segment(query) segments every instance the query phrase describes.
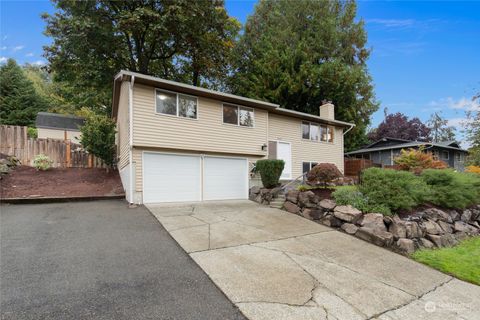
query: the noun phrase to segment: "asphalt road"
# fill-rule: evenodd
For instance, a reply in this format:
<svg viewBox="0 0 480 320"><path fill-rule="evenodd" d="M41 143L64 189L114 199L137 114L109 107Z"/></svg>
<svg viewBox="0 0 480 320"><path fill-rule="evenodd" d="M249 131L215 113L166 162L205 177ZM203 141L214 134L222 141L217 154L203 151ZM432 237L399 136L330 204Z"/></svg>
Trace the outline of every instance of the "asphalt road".
<svg viewBox="0 0 480 320"><path fill-rule="evenodd" d="M128 209L124 201L110 201L25 205L0 205L1 242L0 263L1 319L223 319L245 319L242 315L186 253L182 250L157 221L144 207Z"/></svg>

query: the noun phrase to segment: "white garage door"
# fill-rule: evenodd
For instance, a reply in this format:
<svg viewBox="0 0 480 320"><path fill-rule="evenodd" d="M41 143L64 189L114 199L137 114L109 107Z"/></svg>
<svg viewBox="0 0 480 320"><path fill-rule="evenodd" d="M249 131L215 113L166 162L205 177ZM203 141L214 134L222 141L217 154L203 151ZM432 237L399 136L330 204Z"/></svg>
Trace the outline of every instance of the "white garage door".
<svg viewBox="0 0 480 320"><path fill-rule="evenodd" d="M248 195L248 164L247 159L210 157L204 157L204 191L203 196L204 200L218 200L241 199L247 199Z"/></svg>
<svg viewBox="0 0 480 320"><path fill-rule="evenodd" d="M201 201L201 158L198 156L192 156L174 155L151 153L144 153L143 158L143 203L168 202L197 201Z"/></svg>
<svg viewBox="0 0 480 320"><path fill-rule="evenodd" d="M154 153L145 152L143 156L143 203L168 202L190 202L206 200L248 199L248 163L246 159L238 158L206 157L195 156Z"/></svg>

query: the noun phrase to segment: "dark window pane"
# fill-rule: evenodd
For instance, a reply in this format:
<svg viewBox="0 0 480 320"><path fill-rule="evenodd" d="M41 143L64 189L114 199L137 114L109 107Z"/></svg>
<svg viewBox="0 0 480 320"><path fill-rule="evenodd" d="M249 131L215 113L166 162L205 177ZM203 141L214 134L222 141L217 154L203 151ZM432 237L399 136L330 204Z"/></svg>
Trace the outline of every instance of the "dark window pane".
<svg viewBox="0 0 480 320"><path fill-rule="evenodd" d="M223 122L225 123L238 125L238 109L236 106L228 105L224 104L226 105L223 105Z"/></svg>
<svg viewBox="0 0 480 320"><path fill-rule="evenodd" d="M328 135L327 130L327 126L323 125L320 126L321 134L320 132L321 141L328 141L327 137Z"/></svg>
<svg viewBox="0 0 480 320"><path fill-rule="evenodd" d="M179 95L179 116L184 117L196 119L197 117L197 100L196 98L187 96Z"/></svg>
<svg viewBox="0 0 480 320"><path fill-rule="evenodd" d="M311 169L317 165L318 163L313 162L312 164L311 162Z"/></svg>
<svg viewBox="0 0 480 320"><path fill-rule="evenodd" d="M239 109L239 124L242 126L253 127L254 125L254 114L253 109L241 107Z"/></svg>
<svg viewBox="0 0 480 320"><path fill-rule="evenodd" d="M159 90L157 90L156 93L156 112L159 113L167 114L172 115L176 115L176 94Z"/></svg>
<svg viewBox="0 0 480 320"><path fill-rule="evenodd" d="M310 162L303 162L302 165L303 168L302 169L303 171L301 172L306 173L309 171L310 171Z"/></svg>
<svg viewBox="0 0 480 320"><path fill-rule="evenodd" d="M302 138L305 139L309 139L310 137L310 124L307 122L302 122Z"/></svg>

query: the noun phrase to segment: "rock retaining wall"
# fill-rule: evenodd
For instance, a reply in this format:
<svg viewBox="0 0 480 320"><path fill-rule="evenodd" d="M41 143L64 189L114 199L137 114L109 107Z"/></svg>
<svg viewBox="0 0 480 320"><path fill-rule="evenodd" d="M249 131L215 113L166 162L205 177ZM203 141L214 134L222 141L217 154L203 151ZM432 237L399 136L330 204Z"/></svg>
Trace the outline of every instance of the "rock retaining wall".
<svg viewBox="0 0 480 320"><path fill-rule="evenodd" d="M420 248L446 247L454 245L468 236L480 235L480 205L462 210L442 210L435 208L423 209L403 219L397 215L391 216L385 216L379 213L364 213L350 206L336 205L335 201L328 199L322 200L311 191L303 191L291 190L286 193L286 200L283 209L289 212L300 215L306 218L330 227L336 228L364 240L389 249L405 254L409 254ZM278 189L251 189L250 199L259 203L268 204L282 190Z"/></svg>

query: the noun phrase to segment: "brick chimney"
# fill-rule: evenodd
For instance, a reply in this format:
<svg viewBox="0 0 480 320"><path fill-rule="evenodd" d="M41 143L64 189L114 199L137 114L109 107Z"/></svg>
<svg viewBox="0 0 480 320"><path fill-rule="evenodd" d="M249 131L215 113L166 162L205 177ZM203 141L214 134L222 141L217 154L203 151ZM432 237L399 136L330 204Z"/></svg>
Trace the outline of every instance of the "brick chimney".
<svg viewBox="0 0 480 320"><path fill-rule="evenodd" d="M334 112L334 104L331 103L331 101L322 100L322 104L319 108L319 116L323 118L334 120L335 119Z"/></svg>

